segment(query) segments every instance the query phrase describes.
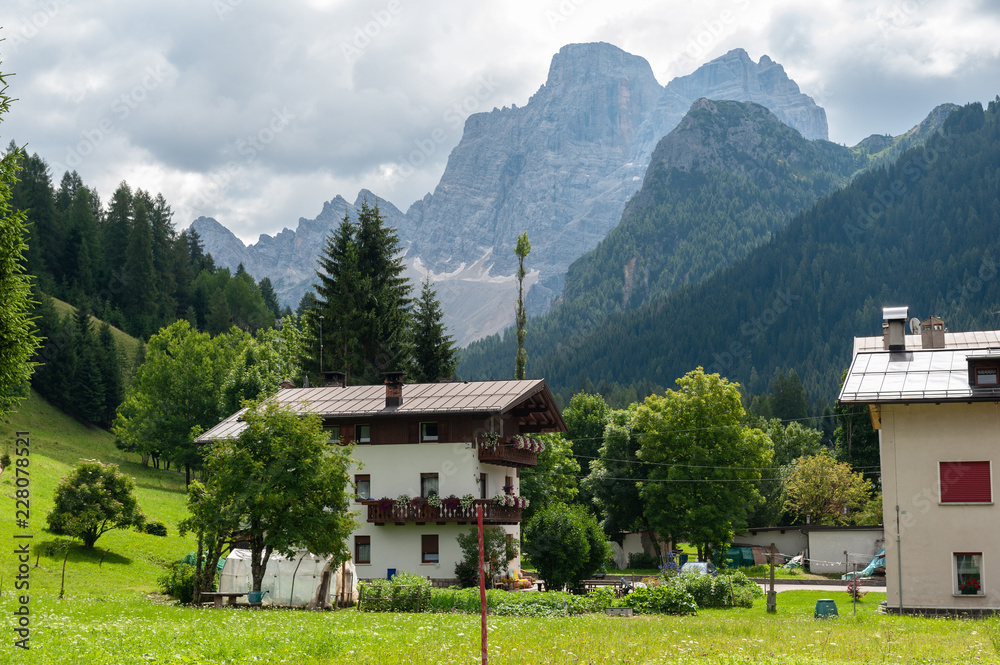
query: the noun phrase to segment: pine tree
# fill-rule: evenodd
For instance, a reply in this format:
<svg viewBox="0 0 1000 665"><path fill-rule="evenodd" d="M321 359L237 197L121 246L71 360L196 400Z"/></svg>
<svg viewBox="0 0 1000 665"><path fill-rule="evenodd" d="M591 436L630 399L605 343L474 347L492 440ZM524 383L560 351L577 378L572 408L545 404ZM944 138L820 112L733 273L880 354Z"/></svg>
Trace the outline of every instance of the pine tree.
<svg viewBox="0 0 1000 665"><path fill-rule="evenodd" d="M259 283L260 292L265 304L277 319L280 315L280 305L271 281L269 277L264 277Z"/></svg>
<svg viewBox="0 0 1000 665"><path fill-rule="evenodd" d="M367 294L367 302L363 301L365 315L361 329L360 339L363 359L363 375L370 381L379 381L381 372L400 369L408 363L410 354L408 334L409 329L411 285L403 273L405 268L402 257L402 247L395 230L386 226L377 204L371 208L364 200L359 212L356 239L358 255L358 268L360 286Z"/></svg>
<svg viewBox="0 0 1000 665"><path fill-rule="evenodd" d="M457 353L451 336L447 334L442 322L443 313L435 292L428 277L423 283L420 295L416 302L413 317L413 358L412 379L417 382L432 382L453 377L457 363Z"/></svg>
<svg viewBox="0 0 1000 665"><path fill-rule="evenodd" d="M362 346L360 337L364 323L367 285L360 273L355 226L346 214L333 236L328 236L319 263L317 293L312 306L306 304L305 316L309 316L310 324L309 330L316 333L315 341L310 340L306 348L318 352L320 346L318 336L323 335L323 361L318 359L307 368L313 371L328 370L343 371L350 378L362 368ZM312 294L308 293L303 298L303 303ZM320 326L320 315L324 318Z"/></svg>
<svg viewBox="0 0 1000 665"><path fill-rule="evenodd" d="M156 316L158 292L153 258L150 226L146 199L140 189L135 198L134 218L130 231L123 279L126 287L124 291L124 312L127 323L127 331L144 339L149 337L154 331Z"/></svg>
<svg viewBox="0 0 1000 665"><path fill-rule="evenodd" d="M319 262L315 317L323 316L323 369L339 369L363 384L379 380L381 372L407 367L410 361L410 283L405 276L398 236L394 230L386 226L377 206L370 207L365 200L360 208L356 225L346 216L333 236L328 238ZM320 366L318 357L314 363L303 363L307 368ZM317 321L311 321L309 329L318 331ZM307 339L306 349L319 348Z"/></svg>

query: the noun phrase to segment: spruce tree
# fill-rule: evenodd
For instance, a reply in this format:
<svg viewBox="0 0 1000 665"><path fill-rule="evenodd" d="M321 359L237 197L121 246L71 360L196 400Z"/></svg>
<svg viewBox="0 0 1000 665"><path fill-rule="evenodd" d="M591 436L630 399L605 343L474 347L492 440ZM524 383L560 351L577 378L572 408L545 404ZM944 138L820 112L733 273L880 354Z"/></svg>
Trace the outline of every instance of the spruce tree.
<svg viewBox="0 0 1000 665"><path fill-rule="evenodd" d="M442 322L443 313L435 292L428 277L423 283L420 295L416 301L413 316L413 365L411 370L412 380L419 383L453 378L457 362L457 354L452 337L448 335Z"/></svg>
<svg viewBox="0 0 1000 665"><path fill-rule="evenodd" d="M364 376L370 381L379 380L381 372L400 369L409 363L410 282L403 273L405 268L402 257L402 246L394 229L386 226L377 206L369 206L364 200L359 212L356 240L361 288L367 291L361 337Z"/></svg>
<svg viewBox="0 0 1000 665"><path fill-rule="evenodd" d="M410 363L410 283L403 273L402 249L396 231L386 226L377 206L369 206L365 200L358 212L358 221L356 225L346 216L333 236L329 237L319 262L315 317L323 315L323 368L343 371L360 383L379 381L381 372L405 368ZM308 340L305 349L319 348ZM317 320L308 327L318 332ZM303 365L320 366L318 362Z"/></svg>
<svg viewBox="0 0 1000 665"><path fill-rule="evenodd" d="M151 233L147 204L143 199L141 190L135 197L134 218L129 235L127 254L124 265L124 312L127 324L127 330L130 334L146 339L153 333L158 294L152 249Z"/></svg>
<svg viewBox="0 0 1000 665"><path fill-rule="evenodd" d="M531 250L531 245L526 232L524 232L518 236L515 251L518 258L518 270L517 274L518 286L518 296L515 313L517 344L517 352L515 360L515 379L521 380L525 378L525 370L527 359L527 353L524 348L525 328L527 317L524 302L523 280L526 275L524 267L524 260Z"/></svg>

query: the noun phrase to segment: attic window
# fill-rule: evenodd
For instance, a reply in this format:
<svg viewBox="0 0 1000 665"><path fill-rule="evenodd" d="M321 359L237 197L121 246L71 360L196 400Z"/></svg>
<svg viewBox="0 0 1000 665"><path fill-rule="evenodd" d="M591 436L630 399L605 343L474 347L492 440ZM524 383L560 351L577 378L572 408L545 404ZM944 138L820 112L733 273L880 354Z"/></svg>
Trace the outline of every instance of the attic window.
<svg viewBox="0 0 1000 665"><path fill-rule="evenodd" d="M995 367L986 367L980 366L976 368L976 385L995 385L998 381L998 369Z"/></svg>

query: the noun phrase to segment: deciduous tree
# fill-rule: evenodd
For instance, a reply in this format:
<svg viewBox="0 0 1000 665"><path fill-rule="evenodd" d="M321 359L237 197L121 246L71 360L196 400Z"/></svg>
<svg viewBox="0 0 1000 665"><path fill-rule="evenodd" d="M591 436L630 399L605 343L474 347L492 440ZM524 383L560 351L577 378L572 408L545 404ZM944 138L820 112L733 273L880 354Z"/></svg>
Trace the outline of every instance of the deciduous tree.
<svg viewBox="0 0 1000 665"><path fill-rule="evenodd" d="M524 267L524 261L532 248L526 232L522 232L518 237L515 247L515 253L518 258L518 270L517 274L518 284L518 296L515 311L515 316L517 344L515 379L524 379L527 359L527 353L524 348L525 330L527 318L524 302L523 280L527 273Z"/></svg>
<svg viewBox="0 0 1000 665"><path fill-rule="evenodd" d="M131 477L121 472L115 464L106 465L94 460L87 460L79 463L56 487L53 510L46 516L49 529L58 534L67 534L81 539L86 549L91 549L100 536L113 529L126 529L143 526L145 519L134 495L135 483Z"/></svg>
<svg viewBox="0 0 1000 665"><path fill-rule="evenodd" d="M664 538L685 538L698 547L701 559L708 556L715 547L723 547L732 541L734 529L745 527L748 514L762 499L755 482L772 460L773 444L763 431L743 425L744 414L738 385L715 374L706 374L700 366L677 380L678 389L648 397L638 409L637 424L643 433L638 457L649 465L649 480L641 483L640 492L650 524Z"/></svg>
<svg viewBox="0 0 1000 665"><path fill-rule="evenodd" d="M818 454L797 459L785 483L785 509L802 519L809 514L811 523L830 525L846 525L852 520L851 512L864 509L870 500L872 485L862 474L851 471L850 465L844 462L838 462L825 450Z"/></svg>
<svg viewBox="0 0 1000 665"><path fill-rule="evenodd" d="M320 556L333 555L334 566L350 558L346 540L356 525L350 507L348 490L349 446L328 446L320 417L312 414L300 415L290 408L269 402L262 404L250 404L244 416L245 427L236 438L221 440L214 444L205 461L208 472L206 488L215 505L225 506L228 513L238 519L250 544L253 591L260 591L264 572L271 553L275 551L290 556L300 547Z"/></svg>
<svg viewBox="0 0 1000 665"><path fill-rule="evenodd" d="M566 586L572 588L601 568L611 555L612 550L597 520L581 506L554 503L547 506L534 515L525 527L524 538L524 551L538 570L548 588L558 590Z"/></svg>

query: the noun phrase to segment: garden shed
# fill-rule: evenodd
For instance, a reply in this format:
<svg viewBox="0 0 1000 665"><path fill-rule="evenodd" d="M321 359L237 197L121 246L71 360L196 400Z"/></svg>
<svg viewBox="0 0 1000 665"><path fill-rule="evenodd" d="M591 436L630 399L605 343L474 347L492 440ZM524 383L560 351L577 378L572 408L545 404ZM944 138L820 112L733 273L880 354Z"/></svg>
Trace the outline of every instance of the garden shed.
<svg viewBox="0 0 1000 665"><path fill-rule="evenodd" d="M335 604L353 604L357 599L357 579L353 562L349 561L335 568L331 564L332 557L322 557L303 551L290 558L273 552L269 559L261 586L263 604L315 608L325 608ZM233 549L228 556L220 576L219 591L224 593L247 592L252 588L251 551L246 549Z"/></svg>

